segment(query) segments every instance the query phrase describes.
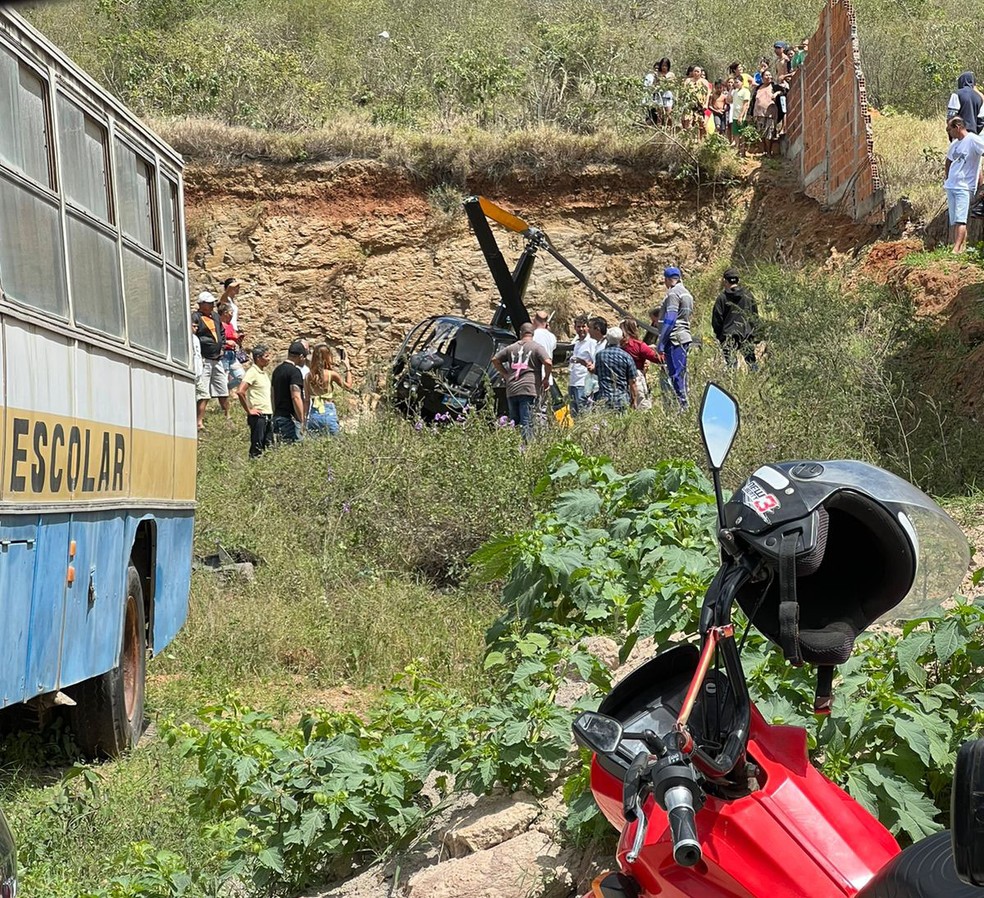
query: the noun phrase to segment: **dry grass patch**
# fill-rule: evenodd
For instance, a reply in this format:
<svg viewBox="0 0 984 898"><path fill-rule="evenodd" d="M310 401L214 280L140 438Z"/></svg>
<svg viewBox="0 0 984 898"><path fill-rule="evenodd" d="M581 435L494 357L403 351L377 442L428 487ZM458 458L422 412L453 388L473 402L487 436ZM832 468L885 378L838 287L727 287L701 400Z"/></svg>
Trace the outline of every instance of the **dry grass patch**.
<svg viewBox="0 0 984 898"><path fill-rule="evenodd" d="M341 161L359 159L378 161L404 171L428 185L450 184L464 187L471 178L493 183L520 171L539 180L567 176L590 165L624 165L641 171L700 174L704 180L733 176L734 168L723 153L712 153L681 136L648 129L602 129L590 134L575 134L547 124L524 130L491 130L465 125L452 131L441 128L415 131L377 124L353 114L339 117L327 127L317 130L283 133L223 124L215 120L197 118L153 121L152 126L186 158L222 164L256 159L277 163Z"/></svg>
<svg viewBox="0 0 984 898"><path fill-rule="evenodd" d="M948 143L942 119L923 119L904 114L878 115L872 121L875 151L886 192L886 200L890 207L903 198L911 202L916 218L927 223L936 215L945 201L942 189L944 161Z"/></svg>

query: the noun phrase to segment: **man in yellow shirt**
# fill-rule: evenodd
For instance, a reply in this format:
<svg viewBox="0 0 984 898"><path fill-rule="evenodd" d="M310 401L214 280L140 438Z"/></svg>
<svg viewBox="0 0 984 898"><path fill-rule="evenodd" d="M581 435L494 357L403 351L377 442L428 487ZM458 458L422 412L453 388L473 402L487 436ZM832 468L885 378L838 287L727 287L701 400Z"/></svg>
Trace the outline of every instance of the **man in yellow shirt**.
<svg viewBox="0 0 984 898"><path fill-rule="evenodd" d="M264 369L270 364L269 349L264 345L257 345L252 351L253 364L246 373L237 390L236 394L246 413L250 432L250 457L257 458L272 444L272 418L271 379Z"/></svg>

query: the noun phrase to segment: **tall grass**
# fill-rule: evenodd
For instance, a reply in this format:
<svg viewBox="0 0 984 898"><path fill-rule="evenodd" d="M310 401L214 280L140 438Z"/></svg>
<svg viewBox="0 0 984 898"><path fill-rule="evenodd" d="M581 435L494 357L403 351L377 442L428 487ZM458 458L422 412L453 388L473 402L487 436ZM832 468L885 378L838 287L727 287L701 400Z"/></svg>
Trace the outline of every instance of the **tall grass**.
<svg viewBox="0 0 984 898"><path fill-rule="evenodd" d="M924 119L909 115L895 113L874 116L872 122L875 151L881 175L885 184L887 206L892 207L903 198L911 204L914 218L929 222L946 202L942 189L944 162L948 144L943 117Z"/></svg>
<svg viewBox="0 0 984 898"><path fill-rule="evenodd" d="M694 138L642 127L622 128L602 127L589 134L572 133L550 123L522 130L487 130L463 121L451 131L435 128L413 130L372 122L364 112L344 113L323 127L286 133L225 124L213 119L190 118L152 120L151 125L186 158L226 164L258 159L274 163L373 160L408 173L415 181L434 186L446 185L493 184L521 171L525 178L544 183L565 183L577 172L592 164L619 165L651 176L661 172L673 175L699 170L705 179L734 177L739 169L733 156L698 146Z"/></svg>

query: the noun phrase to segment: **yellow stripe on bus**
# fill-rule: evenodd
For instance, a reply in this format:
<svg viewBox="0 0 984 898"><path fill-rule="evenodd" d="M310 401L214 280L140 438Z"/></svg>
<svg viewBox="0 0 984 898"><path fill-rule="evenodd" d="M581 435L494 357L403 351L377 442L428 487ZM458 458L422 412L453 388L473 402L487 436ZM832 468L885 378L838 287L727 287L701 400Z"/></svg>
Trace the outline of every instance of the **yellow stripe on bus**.
<svg viewBox="0 0 984 898"><path fill-rule="evenodd" d="M0 483L0 498L12 502L38 502L134 498L168 500L193 500L195 495L196 457L197 440L62 416L5 409L3 473Z"/></svg>

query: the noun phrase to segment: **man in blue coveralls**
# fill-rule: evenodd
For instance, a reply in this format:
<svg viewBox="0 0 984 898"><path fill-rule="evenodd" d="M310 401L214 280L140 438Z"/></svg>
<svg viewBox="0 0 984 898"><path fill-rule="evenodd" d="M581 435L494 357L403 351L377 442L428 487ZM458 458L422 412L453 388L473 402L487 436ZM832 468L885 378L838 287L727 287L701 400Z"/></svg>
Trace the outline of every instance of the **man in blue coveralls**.
<svg viewBox="0 0 984 898"><path fill-rule="evenodd" d="M694 299L681 282L681 270L676 267L666 267L664 271L664 281L667 291L661 306L661 330L656 349L663 354L668 377L682 408L687 408L687 355L692 339L690 324L693 313Z"/></svg>

